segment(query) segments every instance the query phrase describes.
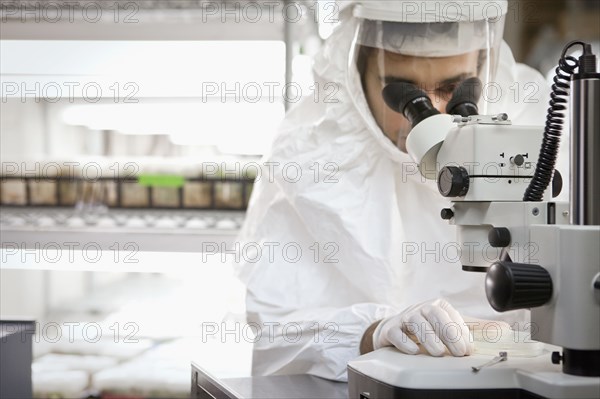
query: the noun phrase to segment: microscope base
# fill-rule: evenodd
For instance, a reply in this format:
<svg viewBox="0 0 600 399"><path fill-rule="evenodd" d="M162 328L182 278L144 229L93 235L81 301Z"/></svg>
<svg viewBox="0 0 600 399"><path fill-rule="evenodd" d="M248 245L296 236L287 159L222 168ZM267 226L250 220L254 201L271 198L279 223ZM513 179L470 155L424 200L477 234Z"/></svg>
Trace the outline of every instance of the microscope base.
<svg viewBox="0 0 600 399"><path fill-rule="evenodd" d="M563 374L561 366L552 364L550 358L552 352L561 348L546 345L544 353L536 357L511 357L510 353L507 361L483 369L476 374L471 370L471 366L478 366L490 360L492 356L476 355L459 358L448 356L437 358L426 355L405 355L392 348L384 348L362 356L350 362L348 366L349 399L406 398L410 399L463 398L509 399L568 398L598 398L600 394L600 377L582 377Z"/></svg>

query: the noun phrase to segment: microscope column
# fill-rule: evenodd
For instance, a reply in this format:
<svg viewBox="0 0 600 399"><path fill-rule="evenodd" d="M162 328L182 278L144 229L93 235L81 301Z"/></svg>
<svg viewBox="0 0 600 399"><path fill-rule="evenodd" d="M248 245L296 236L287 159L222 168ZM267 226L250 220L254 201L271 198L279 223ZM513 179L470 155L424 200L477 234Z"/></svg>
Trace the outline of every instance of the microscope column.
<svg viewBox="0 0 600 399"><path fill-rule="evenodd" d="M570 212L572 225L587 226L600 226L600 220L600 167L600 115L597 110L600 105L600 73L579 73L573 76L571 83L571 165ZM564 347L562 357L563 369L564 373L585 376L600 376L600 350L580 350ZM588 268L597 268L597 261L595 265L581 265L575 273L589 273ZM600 288L594 286L596 293Z"/></svg>
<svg viewBox="0 0 600 399"><path fill-rule="evenodd" d="M571 83L571 168L572 172L571 181L571 199L570 204L571 224L578 225L600 225L600 180L600 114L598 110L600 103L600 74L594 72L593 74L575 75Z"/></svg>

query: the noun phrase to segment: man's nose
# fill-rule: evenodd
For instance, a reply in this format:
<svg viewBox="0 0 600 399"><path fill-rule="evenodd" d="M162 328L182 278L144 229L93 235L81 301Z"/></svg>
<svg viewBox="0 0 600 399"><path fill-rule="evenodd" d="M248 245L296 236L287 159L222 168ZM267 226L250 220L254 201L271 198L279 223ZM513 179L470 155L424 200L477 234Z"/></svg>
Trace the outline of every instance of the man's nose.
<svg viewBox="0 0 600 399"><path fill-rule="evenodd" d="M443 95L436 92L427 92L427 94L431 100L432 104L439 112L443 114L446 113L446 107L450 99Z"/></svg>
<svg viewBox="0 0 600 399"><path fill-rule="evenodd" d="M438 99L437 101L433 101L433 105L440 113L445 114L446 112L446 108L449 100L445 99Z"/></svg>

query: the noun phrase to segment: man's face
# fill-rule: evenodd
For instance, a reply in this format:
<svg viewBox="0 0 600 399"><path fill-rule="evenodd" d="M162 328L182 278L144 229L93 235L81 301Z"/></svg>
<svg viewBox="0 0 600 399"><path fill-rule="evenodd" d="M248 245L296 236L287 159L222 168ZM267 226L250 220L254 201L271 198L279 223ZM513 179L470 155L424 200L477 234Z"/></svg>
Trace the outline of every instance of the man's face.
<svg viewBox="0 0 600 399"><path fill-rule="evenodd" d="M437 58L416 57L406 56L382 50L375 50L370 53L366 64L364 82L366 97L372 113L380 127L387 137L395 143L402 151L406 152L406 140L410 130L410 123L403 115L392 110L385 103L381 94L384 87L388 84L394 82L407 82L415 85L428 94L435 108L441 112L445 113L447 103L451 97L452 92L461 81L471 77L477 76L478 56L477 51L456 56Z"/></svg>

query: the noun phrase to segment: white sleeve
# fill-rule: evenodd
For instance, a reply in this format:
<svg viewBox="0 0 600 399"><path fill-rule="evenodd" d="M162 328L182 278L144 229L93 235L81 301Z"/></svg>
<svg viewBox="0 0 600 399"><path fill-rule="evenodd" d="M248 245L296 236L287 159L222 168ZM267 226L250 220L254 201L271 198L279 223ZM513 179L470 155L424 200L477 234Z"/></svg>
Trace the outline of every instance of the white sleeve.
<svg viewBox="0 0 600 399"><path fill-rule="evenodd" d="M243 247L261 250L261 254L246 252L239 262L239 277L246 285L246 307L248 327L259 333L254 341L253 375L292 374L310 374L333 380L346 381L346 363L358 356L360 342L364 332L373 323L394 312L391 307L378 303L389 303L381 298L384 281L389 278L384 267L379 267L367 257L361 255L361 246L348 243L351 237L339 226L336 234L326 230L339 223L330 212L320 211L320 220L308 223L306 214L318 212L318 205L311 202L300 206L282 193L276 184L261 182L256 189L254 203L250 208L239 240ZM301 248L302 254L298 259L291 250L286 257L284 249L290 243ZM340 246L338 253L326 251L327 240ZM316 244L320 249L318 256L314 250ZM326 258L334 258L335 262L328 263ZM351 245L352 250L344 250Z"/></svg>
<svg viewBox="0 0 600 399"><path fill-rule="evenodd" d="M363 333L371 324L385 316L388 311L388 307L375 304L365 303L342 308L307 309L295 311L269 321L265 319L266 315L248 312L248 321L250 325L259 325L261 334L256 338L253 355L253 375L288 374L312 374L323 378L340 381L347 381L346 365L349 361L359 356L359 346Z"/></svg>

